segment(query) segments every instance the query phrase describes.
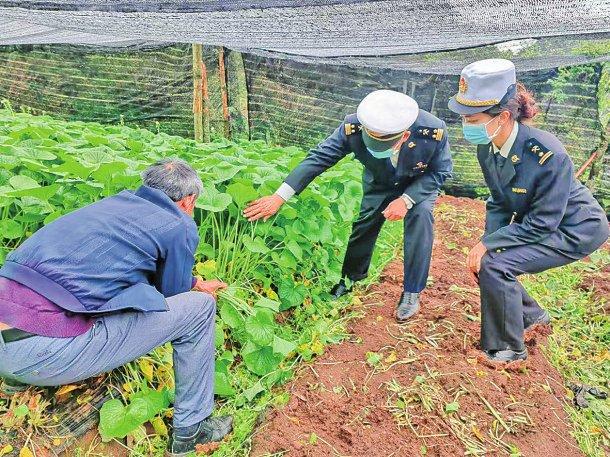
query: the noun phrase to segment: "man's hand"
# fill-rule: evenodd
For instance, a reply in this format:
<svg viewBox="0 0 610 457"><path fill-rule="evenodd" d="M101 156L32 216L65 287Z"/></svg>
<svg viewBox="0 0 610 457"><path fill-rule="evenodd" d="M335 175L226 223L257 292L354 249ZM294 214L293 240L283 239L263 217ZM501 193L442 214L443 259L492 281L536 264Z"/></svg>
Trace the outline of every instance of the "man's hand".
<svg viewBox="0 0 610 457"><path fill-rule="evenodd" d="M399 197L391 202L382 213L387 220L392 221L397 221L403 219L406 215L408 210L407 205L403 198Z"/></svg>
<svg viewBox="0 0 610 457"><path fill-rule="evenodd" d="M258 220L262 218L265 222L278 211L285 202L282 197L274 193L273 195L262 197L250 203L243 212L243 215L251 222Z"/></svg>
<svg viewBox="0 0 610 457"><path fill-rule="evenodd" d="M193 290L210 294L216 299L217 297L217 292L220 290L225 289L229 286L227 284L219 280L214 280L204 281L201 277L197 277L197 280Z"/></svg>
<svg viewBox="0 0 610 457"><path fill-rule="evenodd" d="M478 276L480 269L482 257L484 256L487 251L487 249L482 242L479 242L471 249L468 255L466 262L470 276L477 285L478 283Z"/></svg>

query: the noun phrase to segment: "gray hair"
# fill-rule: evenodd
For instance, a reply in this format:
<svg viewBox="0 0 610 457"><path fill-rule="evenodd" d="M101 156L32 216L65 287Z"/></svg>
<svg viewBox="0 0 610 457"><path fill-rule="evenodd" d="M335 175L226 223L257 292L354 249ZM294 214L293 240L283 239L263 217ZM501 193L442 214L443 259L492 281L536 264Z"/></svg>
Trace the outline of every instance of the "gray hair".
<svg viewBox="0 0 610 457"><path fill-rule="evenodd" d="M180 159L175 158L161 159L149 167L143 172L141 176L145 185L162 191L172 200L176 202L190 195L199 196L204 188L201 180L196 171L186 162Z"/></svg>

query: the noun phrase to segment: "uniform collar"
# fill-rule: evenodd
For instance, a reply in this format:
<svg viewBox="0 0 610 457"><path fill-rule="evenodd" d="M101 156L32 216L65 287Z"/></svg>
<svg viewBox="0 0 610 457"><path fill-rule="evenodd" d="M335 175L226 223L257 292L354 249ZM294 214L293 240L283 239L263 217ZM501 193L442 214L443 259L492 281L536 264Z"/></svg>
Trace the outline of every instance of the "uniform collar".
<svg viewBox="0 0 610 457"><path fill-rule="evenodd" d="M514 144L518 134L519 130L519 124L515 121L511 133L506 141L502 147L499 150L496 145L492 141L492 149L495 154L499 152L502 157L507 158Z"/></svg>

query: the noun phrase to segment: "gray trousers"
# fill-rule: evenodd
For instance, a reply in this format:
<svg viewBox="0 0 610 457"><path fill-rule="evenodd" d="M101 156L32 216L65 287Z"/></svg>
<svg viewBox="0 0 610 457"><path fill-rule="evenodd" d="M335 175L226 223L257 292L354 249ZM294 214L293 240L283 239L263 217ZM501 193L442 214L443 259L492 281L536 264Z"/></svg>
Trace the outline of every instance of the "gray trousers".
<svg viewBox="0 0 610 457"><path fill-rule="evenodd" d="M172 342L176 390L174 410L174 427L186 427L197 423L210 415L214 404L214 333L216 306L212 296L198 292L188 292L167 299L169 310L165 312L126 312L108 315L97 319L93 328L84 334L73 338L53 338L38 336L6 344L0 339L0 376L36 386L54 386L78 382L116 368L149 353L155 348L168 342Z"/></svg>

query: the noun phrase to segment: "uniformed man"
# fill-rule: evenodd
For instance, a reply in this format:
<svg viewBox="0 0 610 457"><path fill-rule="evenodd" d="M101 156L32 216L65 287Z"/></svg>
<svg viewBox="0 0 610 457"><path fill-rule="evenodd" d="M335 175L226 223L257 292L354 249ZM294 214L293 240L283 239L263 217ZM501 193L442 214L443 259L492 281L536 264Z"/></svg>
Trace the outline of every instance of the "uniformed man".
<svg viewBox="0 0 610 457"><path fill-rule="evenodd" d="M292 171L274 195L264 197L253 202L245 209L244 214L251 222L262 218L266 220L278 211L284 202L303 191L312 180L351 152L364 165L363 184L364 193L358 218L354 223L343 265L342 276L354 282L364 279L367 275L376 239L385 220L394 221L404 219L404 291L397 306L396 317L402 322L416 313L419 307L419 294L426 285L429 269L433 240L433 205L445 180L451 175L452 165L444 122L427 112L419 109L417 102L405 94L388 90L378 90L367 95L358 106L357 113L348 115L331 136L310 151L306 158ZM330 292L336 299L352 290L343 278Z"/></svg>
<svg viewBox="0 0 610 457"><path fill-rule="evenodd" d="M449 101L449 108L462 116L464 138L477 146L477 156L486 182L491 194L486 205L487 211L484 237L470 252L467 262L468 269L480 288L481 304L481 347L492 361L526 360L527 354L523 338L524 330L538 323L550 323L549 316L526 291L516 278L521 274L536 273L573 262L593 252L607 240L609 232L605 213L587 188L574 177L572 162L561 142L551 133L527 125L537 113L537 108L532 94L516 81L515 67L511 61L500 59L489 59L472 63L462 70L458 93Z"/></svg>

